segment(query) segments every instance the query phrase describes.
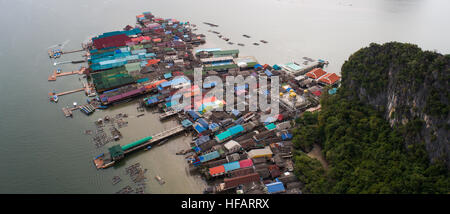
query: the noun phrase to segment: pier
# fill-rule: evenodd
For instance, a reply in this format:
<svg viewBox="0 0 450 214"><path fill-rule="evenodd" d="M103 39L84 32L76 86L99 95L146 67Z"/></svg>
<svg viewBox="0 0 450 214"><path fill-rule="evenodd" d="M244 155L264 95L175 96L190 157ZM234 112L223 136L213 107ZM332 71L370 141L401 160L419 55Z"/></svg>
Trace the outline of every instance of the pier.
<svg viewBox="0 0 450 214"><path fill-rule="evenodd" d="M55 95L59 97L60 96L66 95L68 94L75 93L81 91L85 91L85 87L77 89L76 89L64 92L56 93L51 92L50 91L49 96L55 96Z"/></svg>
<svg viewBox="0 0 450 214"><path fill-rule="evenodd" d="M177 114L179 112L177 111L172 110L170 111L164 112L164 113L160 115L160 120L164 120L169 118Z"/></svg>
<svg viewBox="0 0 450 214"><path fill-rule="evenodd" d="M125 157L125 155L149 146L153 146L159 142L180 133L186 129L181 125L168 130L158 133L153 136L144 138L126 145L124 146L116 145L109 148L109 153L110 157L104 154L98 156L94 159L94 163L97 169L102 169L107 168L113 165L117 162Z"/></svg>
<svg viewBox="0 0 450 214"><path fill-rule="evenodd" d="M81 75L85 73L86 69L87 68L83 67L79 70L72 71L70 72L66 72L58 73L56 72L58 71L54 70L53 74L52 74L48 77L48 81L56 81L57 77L72 75L76 74Z"/></svg>
<svg viewBox="0 0 450 214"><path fill-rule="evenodd" d="M140 149L144 148L148 146L152 146L159 142L159 141L163 140L180 133L185 130L183 126L181 125L165 131L164 131L153 136L152 135L152 139L145 143L135 147L129 149L125 151L124 150L124 154L127 154Z"/></svg>

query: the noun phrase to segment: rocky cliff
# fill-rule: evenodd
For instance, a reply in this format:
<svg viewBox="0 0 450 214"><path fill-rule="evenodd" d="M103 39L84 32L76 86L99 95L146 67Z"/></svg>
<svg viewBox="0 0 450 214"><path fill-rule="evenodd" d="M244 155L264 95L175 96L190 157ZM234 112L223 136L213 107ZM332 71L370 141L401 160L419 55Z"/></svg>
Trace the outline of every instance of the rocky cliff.
<svg viewBox="0 0 450 214"><path fill-rule="evenodd" d="M350 97L357 98L367 104L371 105L384 112L384 117L392 126L401 130L405 138L406 148L415 144L424 144L432 162L439 160L444 161L450 169L449 118L449 91L450 55L444 55L434 52L421 50L417 45L393 42L381 45L372 43L369 47L361 49L352 55L344 64L342 68L342 87L348 89Z"/></svg>

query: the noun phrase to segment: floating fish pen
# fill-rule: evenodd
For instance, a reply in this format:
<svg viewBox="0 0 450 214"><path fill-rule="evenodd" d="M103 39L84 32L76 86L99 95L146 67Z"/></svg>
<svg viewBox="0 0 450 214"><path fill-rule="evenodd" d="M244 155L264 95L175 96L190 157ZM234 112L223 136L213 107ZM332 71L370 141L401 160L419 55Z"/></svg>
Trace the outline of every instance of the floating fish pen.
<svg viewBox="0 0 450 214"><path fill-rule="evenodd" d="M91 104L87 104L79 107L81 111L82 112L86 114L87 115L88 115L92 114L95 110L96 108L91 105Z"/></svg>

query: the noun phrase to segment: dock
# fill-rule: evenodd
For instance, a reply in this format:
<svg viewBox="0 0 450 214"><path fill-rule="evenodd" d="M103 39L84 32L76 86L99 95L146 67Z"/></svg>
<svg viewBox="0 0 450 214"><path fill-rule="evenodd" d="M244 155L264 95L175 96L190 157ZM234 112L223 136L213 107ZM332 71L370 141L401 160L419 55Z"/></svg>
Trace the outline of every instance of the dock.
<svg viewBox="0 0 450 214"><path fill-rule="evenodd" d="M151 146L160 141L168 138L175 135L180 133L186 129L181 125L168 130L164 131L153 136L152 135L152 139L145 143L135 147L129 149L125 151L124 150L124 154L127 154L140 149L145 148L150 145Z"/></svg>
<svg viewBox="0 0 450 214"><path fill-rule="evenodd" d="M177 111L172 110L170 111L164 112L164 113L160 115L160 120L164 120L169 118L177 114L179 112Z"/></svg>
<svg viewBox="0 0 450 214"><path fill-rule="evenodd" d="M79 70L71 71L72 72L67 72L57 73L57 72L55 69L53 72L48 78L48 81L56 81L57 77L72 75L76 74L81 75L85 73L86 69L87 68L83 67Z"/></svg>
<svg viewBox="0 0 450 214"><path fill-rule="evenodd" d="M64 92L56 93L51 92L50 91L49 96L53 96L55 95L59 97L60 96L66 95L69 94L78 92L86 90L85 89L85 87L77 89L76 89Z"/></svg>
<svg viewBox="0 0 450 214"><path fill-rule="evenodd" d="M149 146L153 146L163 140L167 140L170 137L185 131L185 128L181 125L175 127L165 131L159 133L153 136L144 138L135 142L133 142L124 146L116 145L108 149L110 150L109 155L102 155L98 156L93 160L95 165L97 169L104 169L114 165L117 162L122 159L128 154L135 151L145 148ZM113 149L115 153L110 153ZM108 156L111 155L111 157Z"/></svg>
<svg viewBox="0 0 450 214"><path fill-rule="evenodd" d="M62 110L65 116L67 117L71 117L74 110L78 109L78 107L69 108L67 107L63 107Z"/></svg>

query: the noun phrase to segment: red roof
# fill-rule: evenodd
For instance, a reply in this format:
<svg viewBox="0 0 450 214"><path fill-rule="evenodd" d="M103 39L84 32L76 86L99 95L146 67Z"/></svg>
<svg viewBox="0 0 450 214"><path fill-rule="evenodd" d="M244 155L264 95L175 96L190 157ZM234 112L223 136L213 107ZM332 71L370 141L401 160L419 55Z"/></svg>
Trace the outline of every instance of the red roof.
<svg viewBox="0 0 450 214"><path fill-rule="evenodd" d="M253 163L251 159L245 159L247 160L243 160L239 161L240 167L242 168L249 167L253 166Z"/></svg>
<svg viewBox="0 0 450 214"><path fill-rule="evenodd" d="M139 36L141 37L133 38L130 40L133 42L143 42L141 41L146 40L150 41L152 39L148 36Z"/></svg>
<svg viewBox="0 0 450 214"><path fill-rule="evenodd" d="M318 80L320 81L327 84L331 85L340 80L340 77L334 73L329 73L325 75L321 78Z"/></svg>
<svg viewBox="0 0 450 214"><path fill-rule="evenodd" d="M156 64L161 60L159 59L151 59L146 62L149 63L145 66L148 66Z"/></svg>
<svg viewBox="0 0 450 214"><path fill-rule="evenodd" d="M209 171L212 176L221 174L225 172L225 169L223 165L219 165L221 166L214 167L209 169Z"/></svg>
<svg viewBox="0 0 450 214"><path fill-rule="evenodd" d="M322 92L318 90L317 91L313 91L312 93L317 96L320 96Z"/></svg>
<svg viewBox="0 0 450 214"><path fill-rule="evenodd" d="M325 74L326 74L326 72L320 68L316 68L312 70L305 75L309 77L311 78L316 79L317 79Z"/></svg>
<svg viewBox="0 0 450 214"><path fill-rule="evenodd" d="M111 47L116 47L125 46L127 42L129 42L131 39L125 34L118 34L120 35L115 35L107 37L99 38L94 40L93 43L96 49L99 49Z"/></svg>

